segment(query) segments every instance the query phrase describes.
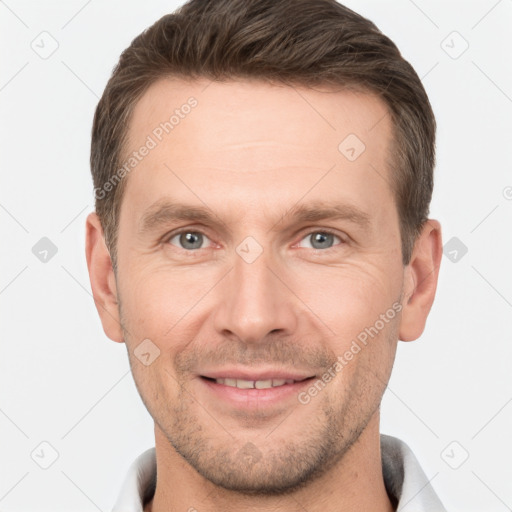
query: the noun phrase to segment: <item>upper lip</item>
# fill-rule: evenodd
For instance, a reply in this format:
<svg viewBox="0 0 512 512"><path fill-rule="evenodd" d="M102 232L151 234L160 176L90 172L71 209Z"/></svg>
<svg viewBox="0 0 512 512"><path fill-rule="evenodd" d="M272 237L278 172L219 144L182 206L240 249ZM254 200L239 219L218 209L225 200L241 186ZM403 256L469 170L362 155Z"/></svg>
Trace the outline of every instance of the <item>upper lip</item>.
<svg viewBox="0 0 512 512"><path fill-rule="evenodd" d="M313 374L304 372L299 372L295 370L269 369L258 371L247 369L226 368L226 369L215 370L202 372L200 376L215 379L232 379L252 381L273 380L279 380L277 379L300 381L314 376Z"/></svg>

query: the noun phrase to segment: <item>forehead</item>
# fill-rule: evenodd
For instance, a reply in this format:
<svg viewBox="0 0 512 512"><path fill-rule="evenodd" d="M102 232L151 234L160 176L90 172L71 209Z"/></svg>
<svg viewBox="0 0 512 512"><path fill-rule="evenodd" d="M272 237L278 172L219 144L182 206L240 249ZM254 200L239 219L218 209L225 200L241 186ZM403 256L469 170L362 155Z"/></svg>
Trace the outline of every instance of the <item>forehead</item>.
<svg viewBox="0 0 512 512"><path fill-rule="evenodd" d="M151 148L128 176L125 193L132 206L147 207L168 186L169 191L178 176L186 176L187 182L194 190L216 190L220 193L228 188L245 204L256 199L255 192L273 184L283 188L283 200L290 189L290 201L309 183L334 167L338 175L331 174L322 184L330 190L330 184L347 185L348 193L362 196L373 192L392 194L387 177L391 127L386 105L374 94L324 87L307 88L252 80L213 82L205 79L190 81L173 78L159 80L150 87L135 106L128 131L125 158L151 140Z"/></svg>
<svg viewBox="0 0 512 512"><path fill-rule="evenodd" d="M175 78L166 78L152 84L135 106L128 131L128 139L133 145L142 136L153 133L162 124L170 122L172 126L172 137L167 137L165 142L172 146L172 139L180 139L180 132L186 131L186 136L193 134L195 139L201 140L201 152L219 150L218 143L220 138L223 145L258 141L302 147L305 143L326 142L336 149L349 128L365 143L387 143L390 129L386 105L374 94L325 86L312 88L293 85L275 84L254 80L215 82L205 79L187 81ZM194 156L187 151L187 160ZM176 146L176 157L181 153ZM191 102L196 103L194 107L188 106ZM305 124L309 128L306 133Z"/></svg>

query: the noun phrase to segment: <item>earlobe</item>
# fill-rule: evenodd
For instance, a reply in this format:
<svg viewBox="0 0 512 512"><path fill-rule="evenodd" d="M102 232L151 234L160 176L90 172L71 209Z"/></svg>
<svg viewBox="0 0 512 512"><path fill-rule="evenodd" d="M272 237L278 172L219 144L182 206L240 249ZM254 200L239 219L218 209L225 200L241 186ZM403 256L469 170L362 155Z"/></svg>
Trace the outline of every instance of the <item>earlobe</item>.
<svg viewBox="0 0 512 512"><path fill-rule="evenodd" d="M405 270L403 306L399 334L399 339L403 341L411 341L417 339L423 333L428 315L434 300L442 255L442 246L441 225L437 220L427 219L415 243L411 259Z"/></svg>
<svg viewBox="0 0 512 512"><path fill-rule="evenodd" d="M124 342L120 321L116 282L111 259L110 254L105 244L102 227L97 214L93 212L88 215L86 222L86 256L91 286L95 304L101 320L105 334L114 341L119 342Z"/></svg>

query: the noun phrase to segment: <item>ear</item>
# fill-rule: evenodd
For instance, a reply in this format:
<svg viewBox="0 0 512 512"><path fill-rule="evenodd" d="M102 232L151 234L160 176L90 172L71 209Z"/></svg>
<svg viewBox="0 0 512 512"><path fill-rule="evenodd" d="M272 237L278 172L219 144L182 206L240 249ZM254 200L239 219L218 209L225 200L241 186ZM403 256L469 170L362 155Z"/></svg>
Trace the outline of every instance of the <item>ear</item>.
<svg viewBox="0 0 512 512"><path fill-rule="evenodd" d="M399 339L403 341L417 340L424 330L427 318L434 300L442 255L442 240L440 223L436 220L428 219L425 223L420 234L416 240L410 262L405 269L404 282L404 293L402 315L399 333Z"/></svg>
<svg viewBox="0 0 512 512"><path fill-rule="evenodd" d="M90 280L93 296L103 327L105 334L114 341L123 343L124 339L120 321L116 283L110 254L105 244L103 230L97 214L93 212L88 215L86 222L86 256Z"/></svg>

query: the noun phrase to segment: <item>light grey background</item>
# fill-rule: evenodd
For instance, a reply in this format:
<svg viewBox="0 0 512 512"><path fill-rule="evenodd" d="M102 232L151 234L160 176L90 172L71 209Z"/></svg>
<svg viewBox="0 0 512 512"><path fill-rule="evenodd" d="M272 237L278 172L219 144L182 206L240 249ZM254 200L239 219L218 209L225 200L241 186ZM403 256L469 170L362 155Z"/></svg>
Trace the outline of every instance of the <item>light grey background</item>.
<svg viewBox="0 0 512 512"><path fill-rule="evenodd" d="M140 452L154 444L152 422L138 395L130 373L125 346L105 337L92 300L84 253L84 220L94 203L88 161L93 111L121 51L145 28L180 4L175 1L30 1L0 0L1 73L0 77L1 161L0 215L2 234L0 280L1 339L0 380L0 511L107 511L112 507L129 464ZM416 342L400 343L396 364L382 407L382 432L400 437L410 445L449 511L512 511L512 441L512 372L512 273L510 269L512 242L512 78L510 54L512 47L512 0L449 1L407 0L386 1L350 0L345 4L374 21L395 42L423 79L438 121L438 161L431 215L442 222L444 243L455 237L442 260L437 297L423 336ZM45 244L45 236L58 248L54 256Z"/></svg>

